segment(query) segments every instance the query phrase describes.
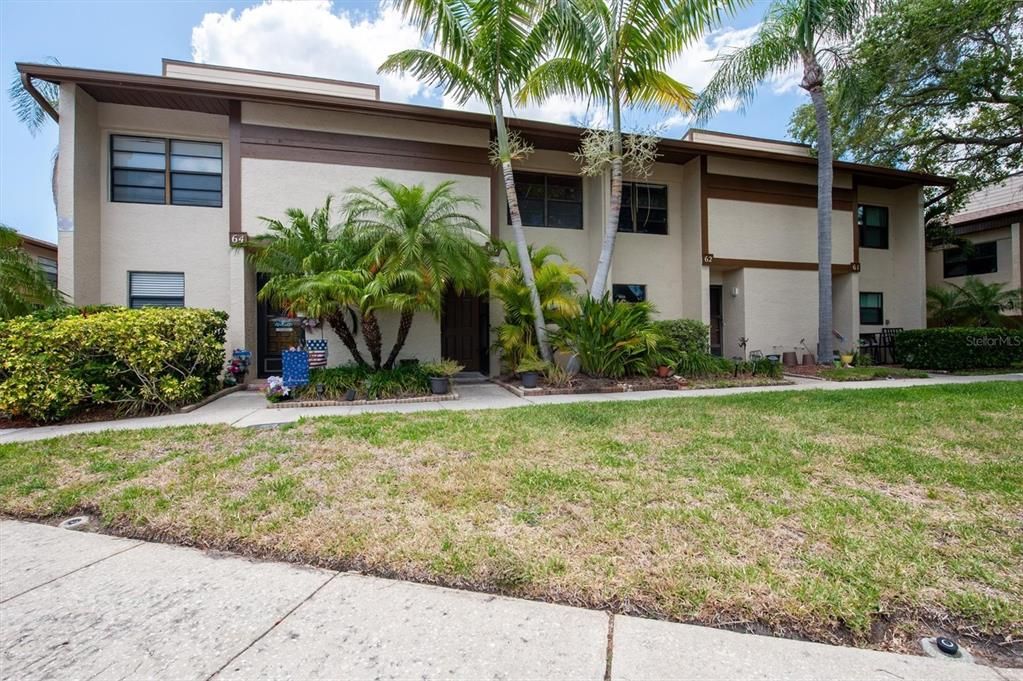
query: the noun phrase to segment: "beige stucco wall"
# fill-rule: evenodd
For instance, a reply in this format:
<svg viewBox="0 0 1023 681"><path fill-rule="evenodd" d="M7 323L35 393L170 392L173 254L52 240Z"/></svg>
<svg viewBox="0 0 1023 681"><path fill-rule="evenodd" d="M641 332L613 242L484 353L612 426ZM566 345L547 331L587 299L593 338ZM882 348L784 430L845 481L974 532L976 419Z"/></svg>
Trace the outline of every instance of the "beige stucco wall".
<svg viewBox="0 0 1023 681"><path fill-rule="evenodd" d="M730 157L716 156L708 156L707 173L730 175L766 180L794 182L817 185L817 168L811 165L742 159ZM845 171L834 172L834 188L852 188L852 175Z"/></svg>
<svg viewBox="0 0 1023 681"><path fill-rule="evenodd" d="M301 107L244 102L242 106L242 123L251 124L382 137L390 139L404 139L464 146L485 147L489 145L489 131L482 128L470 128L392 117L332 111Z"/></svg>
<svg viewBox="0 0 1023 681"><path fill-rule="evenodd" d="M490 205L490 177L461 176L439 173L276 160L242 158L242 228L252 236L265 232L265 225L259 216L283 219L285 209L293 207L311 211L322 206L327 195L333 193L338 197L336 205L340 207L342 194L346 188L368 186L375 177L383 177L409 184L419 182L431 187L444 180L456 180L459 194L471 196L480 202L480 206L469 210L489 233ZM428 313L416 314L408 341L402 353L401 358L414 357L424 361L437 359L440 352L440 321ZM350 355L335 334L328 330L323 334L327 340L330 365L350 361ZM380 321L387 352L397 331L397 315L385 314Z"/></svg>
<svg viewBox="0 0 1023 681"><path fill-rule="evenodd" d="M708 202L709 232L709 251L717 258L785 261L813 263L817 261L817 209L809 207L771 204L711 198ZM849 264L853 258L853 239L852 214L847 211L834 211L832 219L832 262L838 264Z"/></svg>
<svg viewBox="0 0 1023 681"><path fill-rule="evenodd" d="M860 248L861 272L859 276L859 292L883 292L885 326L908 328L923 328L926 324L926 310L925 291L926 287L925 246L921 189L915 185L895 190L863 186L858 189L859 203L886 206L889 210L889 249ZM864 325L859 332L866 333L880 332L881 325Z"/></svg>
<svg viewBox="0 0 1023 681"><path fill-rule="evenodd" d="M60 111L57 201L58 211L58 289L65 293L78 306L102 303L100 284L101 262L99 172L100 165L99 154L100 137L97 126L97 104L94 99L74 84L62 84L60 90Z"/></svg>
<svg viewBox="0 0 1023 681"><path fill-rule="evenodd" d="M994 283L1001 284L1008 290L1021 288L1021 271L1023 271L1023 250L1021 250L1021 223L1014 223L1007 226L982 231L962 236L973 244L995 242L997 253L997 271L973 276L983 282L990 284ZM944 278L944 248L928 249L926 260L927 286L943 286L962 285L967 277ZM1007 314L1016 315L1021 314L1021 310L1010 310Z"/></svg>

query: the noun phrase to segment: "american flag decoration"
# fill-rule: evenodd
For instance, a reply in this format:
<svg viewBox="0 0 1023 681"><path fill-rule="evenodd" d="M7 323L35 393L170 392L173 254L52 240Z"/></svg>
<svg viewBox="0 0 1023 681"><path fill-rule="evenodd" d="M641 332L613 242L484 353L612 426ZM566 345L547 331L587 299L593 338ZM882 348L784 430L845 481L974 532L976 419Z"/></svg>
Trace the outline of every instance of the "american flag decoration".
<svg viewBox="0 0 1023 681"><path fill-rule="evenodd" d="M310 368L323 368L327 366L327 341L324 339L318 339L314 340L308 340L306 344L309 358L309 364Z"/></svg>

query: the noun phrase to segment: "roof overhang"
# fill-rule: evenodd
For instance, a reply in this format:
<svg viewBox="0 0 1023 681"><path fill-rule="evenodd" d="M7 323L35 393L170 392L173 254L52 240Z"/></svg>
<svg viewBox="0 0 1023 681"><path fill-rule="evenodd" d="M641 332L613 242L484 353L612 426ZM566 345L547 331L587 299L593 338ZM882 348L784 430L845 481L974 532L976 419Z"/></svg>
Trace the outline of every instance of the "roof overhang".
<svg viewBox="0 0 1023 681"><path fill-rule="evenodd" d="M56 83L73 82L99 102L194 111L228 116L232 100L296 106L409 119L494 130L490 115L434 107L336 96L188 79L29 63L17 63L17 69L25 77ZM684 140L662 139L659 144L660 162L684 163L700 156L710 155L769 161L806 166L817 166L816 158L776 152ZM850 172L858 184L895 188L916 184L951 187L956 183L953 178L842 161L833 164L836 170ZM583 128L521 119L509 119L509 125L520 131L538 148L576 151Z"/></svg>

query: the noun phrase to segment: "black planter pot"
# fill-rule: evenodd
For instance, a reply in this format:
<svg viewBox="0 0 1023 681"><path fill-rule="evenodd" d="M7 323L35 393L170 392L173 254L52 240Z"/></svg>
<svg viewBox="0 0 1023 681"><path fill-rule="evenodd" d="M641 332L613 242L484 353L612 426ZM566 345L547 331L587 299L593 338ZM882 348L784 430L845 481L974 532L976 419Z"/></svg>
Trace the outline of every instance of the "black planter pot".
<svg viewBox="0 0 1023 681"><path fill-rule="evenodd" d="M430 385L432 394L439 395L448 394L450 387L450 379L446 377L430 377Z"/></svg>
<svg viewBox="0 0 1023 681"><path fill-rule="evenodd" d="M353 401L356 396L356 389L349 389L345 392L344 399L347 401Z"/></svg>
<svg viewBox="0 0 1023 681"><path fill-rule="evenodd" d="M530 389L538 387L538 380L539 376L538 372L532 371L521 372L521 377L522 387Z"/></svg>

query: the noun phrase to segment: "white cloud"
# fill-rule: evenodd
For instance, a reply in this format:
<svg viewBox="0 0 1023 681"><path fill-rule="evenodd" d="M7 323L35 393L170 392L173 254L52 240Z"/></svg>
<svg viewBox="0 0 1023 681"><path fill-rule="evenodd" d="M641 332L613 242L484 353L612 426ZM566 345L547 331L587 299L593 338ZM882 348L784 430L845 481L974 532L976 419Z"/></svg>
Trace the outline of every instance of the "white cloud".
<svg viewBox="0 0 1023 681"><path fill-rule="evenodd" d="M393 52L419 46L419 32L405 23L397 10L386 8L371 16L361 17L345 10L335 11L329 0L311 0L304 2L269 1L237 12L232 8L222 13L207 13L192 33L192 56L199 62L380 84L383 99L405 101L422 91L422 86L413 78L377 74L377 67Z"/></svg>

